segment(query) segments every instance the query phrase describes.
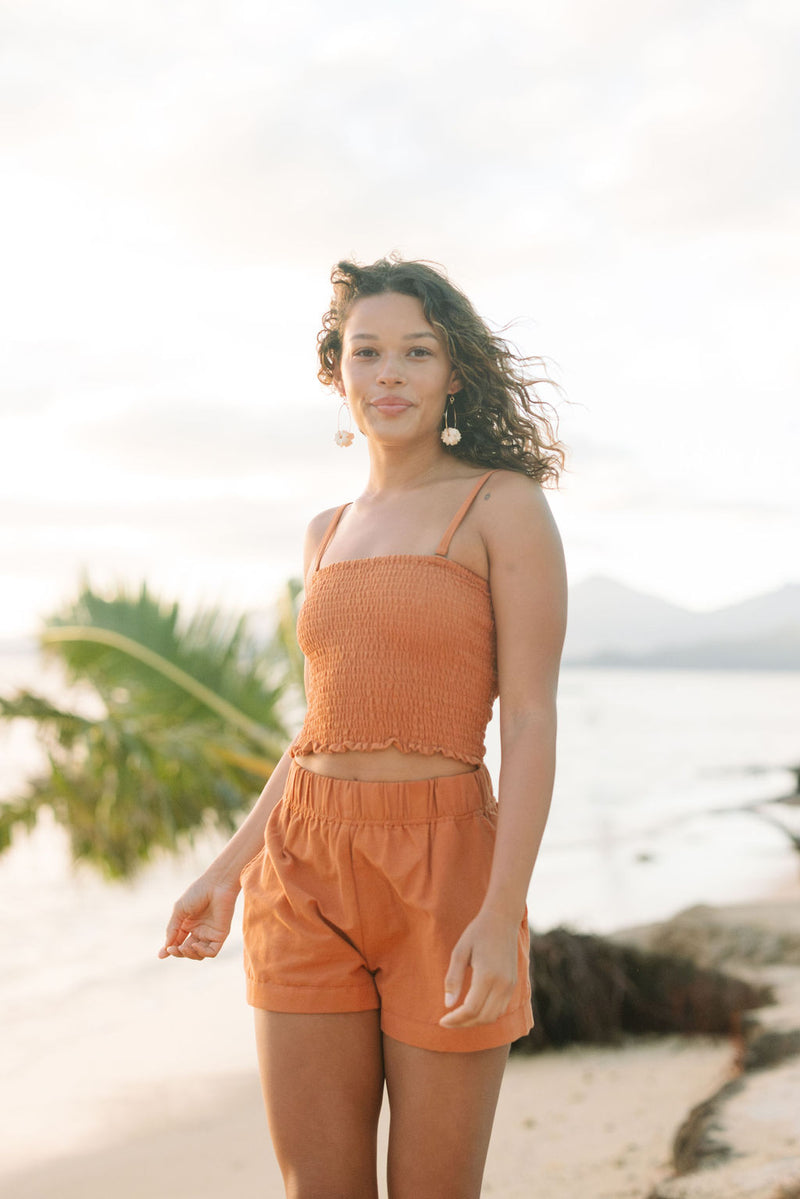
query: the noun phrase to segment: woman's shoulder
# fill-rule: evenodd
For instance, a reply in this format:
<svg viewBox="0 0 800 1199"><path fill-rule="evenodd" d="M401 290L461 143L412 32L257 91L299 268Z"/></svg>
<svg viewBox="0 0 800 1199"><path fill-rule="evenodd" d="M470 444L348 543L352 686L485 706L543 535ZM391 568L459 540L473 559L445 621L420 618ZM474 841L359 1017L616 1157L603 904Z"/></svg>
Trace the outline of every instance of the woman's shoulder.
<svg viewBox="0 0 800 1199"><path fill-rule="evenodd" d="M309 522L306 531L306 538L310 537L314 539L318 542L321 540L330 524L343 505L337 505L319 512Z"/></svg>
<svg viewBox="0 0 800 1199"><path fill-rule="evenodd" d="M516 509L540 510L547 505L542 485L535 479L521 471L511 469L501 468L493 470L482 490L482 494L487 501L487 509L491 504L491 500L495 501L495 507L507 512Z"/></svg>
<svg viewBox="0 0 800 1199"><path fill-rule="evenodd" d="M305 572L306 576L311 564L322 541L331 523L343 505L338 505L319 512L310 520L306 529L304 543L304 553Z"/></svg>
<svg viewBox="0 0 800 1199"><path fill-rule="evenodd" d="M523 472L509 469L499 469L494 471L481 492L484 502L480 507L482 531L488 540L512 541L522 536L538 533L557 537L555 525L545 491L539 482Z"/></svg>
<svg viewBox="0 0 800 1199"><path fill-rule="evenodd" d="M533 478L512 470L501 470L487 484L488 496L480 511L481 531L488 556L490 587L496 620L506 628L513 628L521 612L527 624L541 632L545 613L555 620L554 642L561 644L566 611L567 580L562 541L542 485Z"/></svg>

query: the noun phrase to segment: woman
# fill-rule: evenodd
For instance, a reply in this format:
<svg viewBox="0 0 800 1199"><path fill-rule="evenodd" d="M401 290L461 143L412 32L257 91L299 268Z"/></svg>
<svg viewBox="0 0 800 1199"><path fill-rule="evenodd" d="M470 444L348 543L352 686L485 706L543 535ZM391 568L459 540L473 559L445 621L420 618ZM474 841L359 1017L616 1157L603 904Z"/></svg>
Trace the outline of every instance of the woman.
<svg viewBox="0 0 800 1199"><path fill-rule="evenodd" d="M270 1131L289 1197L377 1197L376 1130L385 1082L391 1108L387 1180L391 1199L467 1199L478 1196L496 1103L510 1042L531 1028L526 893L549 807L554 772L556 683L565 623L566 589L562 550L540 483L556 477L564 458L523 362L485 326L463 294L425 263L383 260L366 267L341 262L333 273L334 295L319 341L322 381L333 385L369 445L370 471L366 489L354 502L320 514L309 525L305 548L306 597L298 622L298 639L306 655L307 714L303 728L272 774L251 814L213 864L176 904L161 955L199 960L216 955L228 933L240 885L245 893L245 960ZM499 691L502 759L497 806L483 762L485 728ZM346 446L353 436L340 428L336 443Z"/></svg>

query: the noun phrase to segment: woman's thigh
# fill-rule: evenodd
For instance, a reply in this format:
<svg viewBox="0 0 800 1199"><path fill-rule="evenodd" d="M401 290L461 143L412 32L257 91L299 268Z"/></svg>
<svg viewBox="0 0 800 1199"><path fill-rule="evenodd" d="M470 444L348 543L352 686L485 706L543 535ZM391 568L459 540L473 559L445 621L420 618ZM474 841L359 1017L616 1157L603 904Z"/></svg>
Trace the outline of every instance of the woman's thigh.
<svg viewBox="0 0 800 1199"><path fill-rule="evenodd" d="M390 1199L478 1199L498 1096L508 1053L508 1046L465 1053L440 1052L416 1048L384 1036L384 1065L390 1108L388 1175Z"/></svg>
<svg viewBox="0 0 800 1199"><path fill-rule="evenodd" d="M379 1011L315 1015L279 1013L255 1009L255 1024L262 1089L273 1143L289 1199L329 1199L354 1196L377 1197L376 1139L384 1081Z"/></svg>

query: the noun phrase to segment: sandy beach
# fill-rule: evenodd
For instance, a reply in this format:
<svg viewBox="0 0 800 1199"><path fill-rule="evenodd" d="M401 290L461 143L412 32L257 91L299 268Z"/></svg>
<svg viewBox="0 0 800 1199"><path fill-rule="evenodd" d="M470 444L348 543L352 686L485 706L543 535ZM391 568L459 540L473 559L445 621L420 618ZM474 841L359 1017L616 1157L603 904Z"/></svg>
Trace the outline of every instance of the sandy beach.
<svg viewBox="0 0 800 1199"><path fill-rule="evenodd" d="M690 1106L711 1094L732 1075L733 1045L724 1039L666 1037L629 1043L621 1049L584 1048L511 1059L507 1069L484 1181L484 1194L509 1199L641 1199L655 1182L669 1173L671 1138ZM153 1094L151 1105L133 1116L131 1127L90 1152L60 1157L38 1167L0 1180L4 1194L21 1199L107 1199L216 1199L234 1189L239 1199L279 1199L284 1190L269 1144L256 1071L249 1075L234 1075L210 1085L185 1079L180 1088L165 1087ZM384 1105L381 1123L381 1153L385 1155L388 1114Z"/></svg>

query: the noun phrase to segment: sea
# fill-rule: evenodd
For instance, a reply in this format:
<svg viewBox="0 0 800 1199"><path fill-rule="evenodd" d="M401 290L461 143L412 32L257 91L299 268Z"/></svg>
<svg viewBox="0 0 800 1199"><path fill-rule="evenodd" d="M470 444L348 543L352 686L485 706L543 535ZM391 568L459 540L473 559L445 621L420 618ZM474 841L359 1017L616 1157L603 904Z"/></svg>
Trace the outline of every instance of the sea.
<svg viewBox="0 0 800 1199"><path fill-rule="evenodd" d="M778 801L794 792L800 755L800 673L564 668L560 683L557 777L550 817L529 893L529 920L538 932L558 925L599 933L668 917L691 904L726 903L789 893L798 883L800 859L786 830L800 834L800 807ZM8 1134L0 1180L45 1159L82 1152L151 1120L153 1087L159 1089L159 1112L185 1109L187 1087L196 1095L209 1095L220 1078L254 1069L251 1020L244 1002L238 922L218 960L196 963L156 959L173 901L216 851L215 839L206 836L177 857L161 856L132 883L111 884L70 862L64 833L43 817L33 834L21 833L0 860L0 1019L4 1031L0 1093ZM0 728L0 796L13 796L42 759L30 728ZM58 679L44 672L33 654L0 654L0 695L22 686L58 688ZM487 735L487 764L497 787L500 747L496 713Z"/></svg>

